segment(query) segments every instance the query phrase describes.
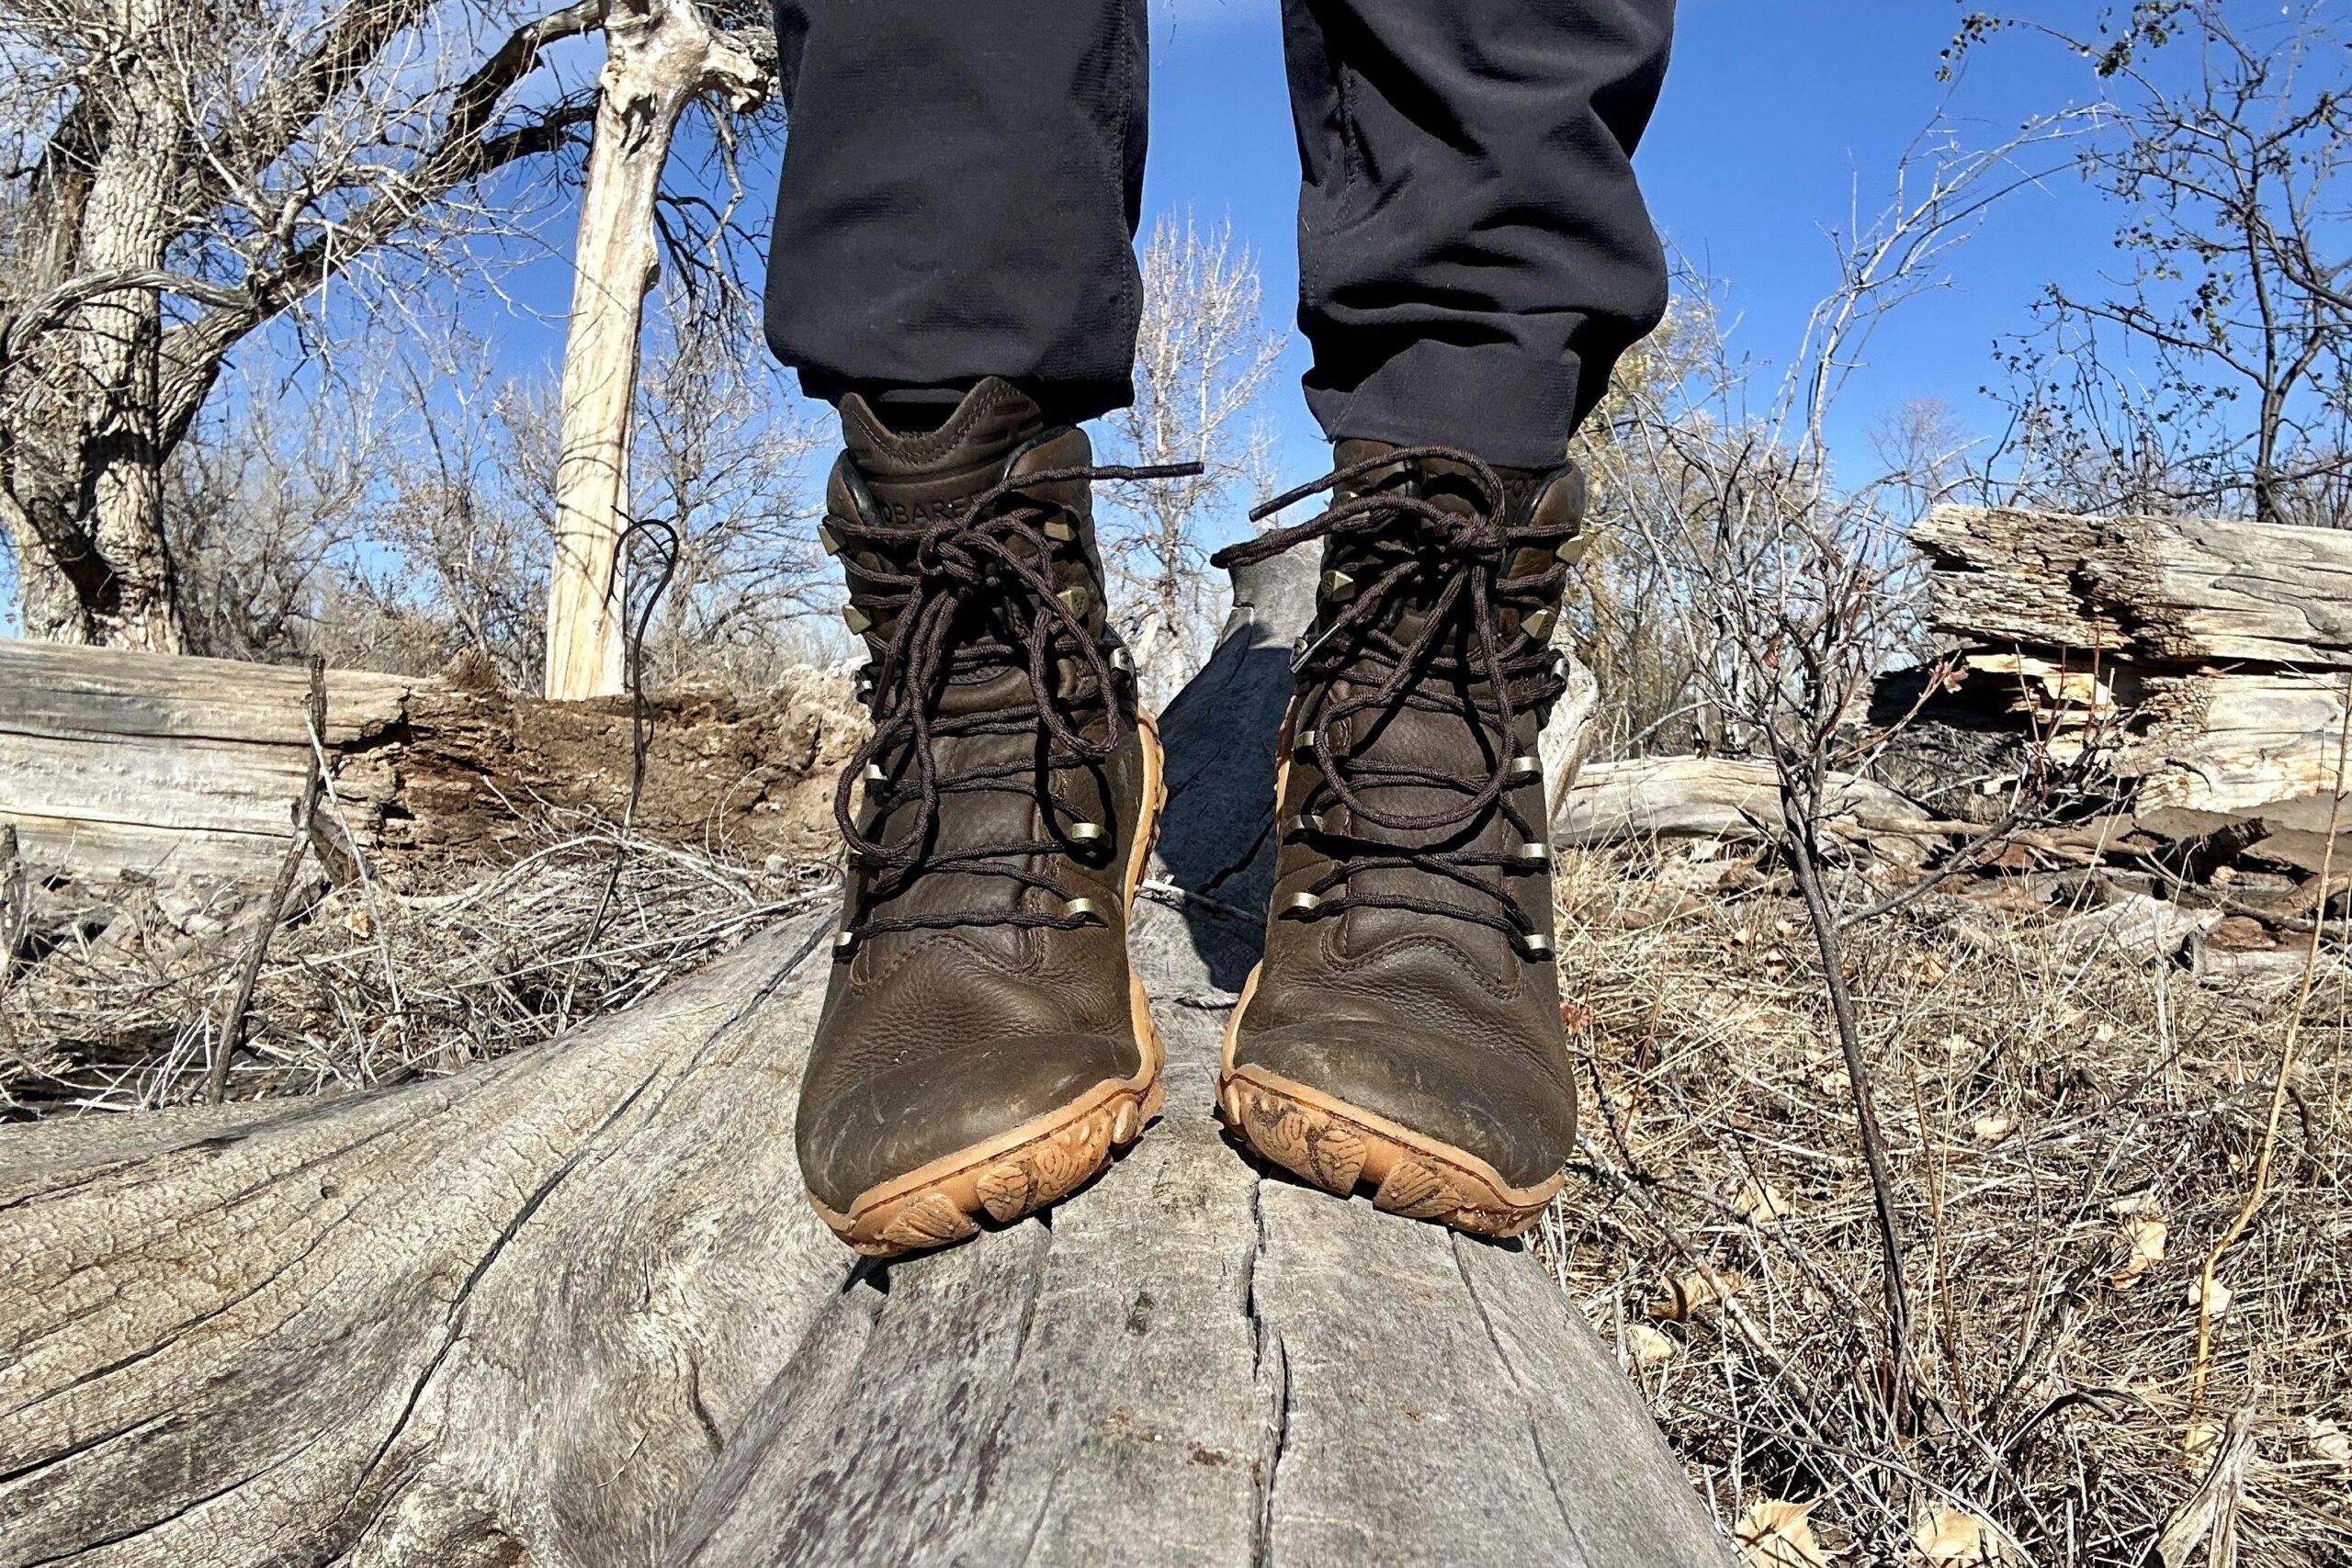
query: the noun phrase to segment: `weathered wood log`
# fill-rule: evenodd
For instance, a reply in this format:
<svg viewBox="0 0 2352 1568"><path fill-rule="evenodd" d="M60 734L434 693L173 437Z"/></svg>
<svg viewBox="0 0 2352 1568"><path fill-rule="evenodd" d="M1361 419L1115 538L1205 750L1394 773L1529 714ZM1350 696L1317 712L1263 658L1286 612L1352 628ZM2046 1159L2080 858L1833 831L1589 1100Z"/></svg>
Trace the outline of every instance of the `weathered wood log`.
<svg viewBox="0 0 2352 1568"><path fill-rule="evenodd" d="M0 638L0 820L15 825L28 863L100 882L122 873L266 883L276 864L308 763L307 676L297 669ZM630 739L628 702L550 703L469 689L442 680L331 671L327 733L338 811L365 853L395 856L491 840L517 829L516 808L538 801L618 813L628 785ZM749 852L821 851L830 829L831 772L860 734L846 672L805 671L754 699L688 683L655 694L647 783L636 821L652 834L729 840Z"/></svg>
<svg viewBox="0 0 2352 1568"><path fill-rule="evenodd" d="M302 788L311 750L307 722L308 676L302 670L158 655L0 638L0 818L15 824L27 861L107 877L123 870L266 878L285 843L292 804ZM396 677L338 671L329 683L326 745L351 750L400 726L418 683Z"/></svg>
<svg viewBox="0 0 2352 1568"><path fill-rule="evenodd" d="M1932 629L1958 645L1959 689L1925 695L1917 671L1887 678L1871 707L1873 723L1909 722L1879 770L1883 777L1952 815L1996 816L2010 783L2035 765L2034 750L2064 767L2089 746L2121 807L2246 810L2329 786L2352 663L2352 535L2327 530L2168 517L2081 517L2023 511L1940 507L1911 535L1927 557Z"/></svg>
<svg viewBox="0 0 2352 1568"><path fill-rule="evenodd" d="M1676 1564L1727 1562L1715 1530L1613 1359L1532 1258L1308 1190L1250 1167L1216 1135L1209 1100L1218 1036L1260 931L1275 720L1287 690L1287 646L1313 581L1301 563L1249 582L1215 660L1167 715L1173 787L1160 863L1134 937L1170 1048L1169 1111L1124 1160L1052 1213L888 1268L855 1262L803 1201L790 1139L794 1095L827 972L821 923L793 922L631 1011L455 1077L335 1100L247 1103L0 1131L0 1563L461 1565L1187 1563Z"/></svg>
<svg viewBox="0 0 2352 1568"><path fill-rule="evenodd" d="M1910 536L1931 560L1930 613L1937 628L1988 641L2102 651L2112 658L2158 662L2220 664L2246 662L2312 670L2352 669L2352 534L2315 528L2157 516L2087 517L2015 510L1942 506Z"/></svg>
<svg viewBox="0 0 2352 1568"><path fill-rule="evenodd" d="M1750 759L1672 757L1637 759L1587 764L1566 793L1555 818L1555 835L1561 843L1585 845L1668 839L1753 840L1778 829L1781 818L1777 775L1770 761ZM1929 815L1897 792L1868 780L1837 773L1824 808L1821 829L1832 839L1868 847L1876 857L1906 865L1921 864L1928 852L1927 837L1900 828L1927 824Z"/></svg>

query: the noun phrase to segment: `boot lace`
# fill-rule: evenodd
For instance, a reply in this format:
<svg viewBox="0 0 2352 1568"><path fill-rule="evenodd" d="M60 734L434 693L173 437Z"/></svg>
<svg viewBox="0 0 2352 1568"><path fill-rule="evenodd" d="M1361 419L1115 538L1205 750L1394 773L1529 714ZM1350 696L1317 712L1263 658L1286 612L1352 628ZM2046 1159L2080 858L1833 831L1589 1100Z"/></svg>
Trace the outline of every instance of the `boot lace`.
<svg viewBox="0 0 2352 1568"><path fill-rule="evenodd" d="M1374 490L1340 502L1315 517L1226 548L1212 558L1218 567L1250 566L1314 539L1353 541L1349 566L1358 578L1353 598L1325 618L1293 660L1300 691L1345 677L1359 689L1319 710L1309 747L1321 776L1293 825L1330 859L1329 871L1275 914L1278 919L1321 919L1359 908L1390 908L1466 921L1501 932L1526 951L1541 938L1502 878L1549 865L1512 852L1465 848L1498 809L1525 846L1545 837L1511 799L1530 763L1512 753L1517 716L1545 711L1566 689L1563 665L1545 642L1522 630L1525 615L1555 603L1567 570L1555 549L1577 532L1574 522L1542 526L1509 521L1505 484L1490 464L1458 449L1431 446L1396 449L1327 475L1256 508L1252 521L1398 465L1437 459L1455 465L1476 495L1476 508L1465 513L1404 491ZM1378 733L1385 717L1406 709L1457 715L1478 739L1487 764L1459 772L1381 761L1342 750L1341 737ZM1351 887L1351 877L1380 870L1415 871L1462 889L1461 902ZM1366 790L1420 785L1454 798L1420 813L1374 806ZM1390 604L1426 607L1409 641L1393 635ZM1535 573L1507 575L1515 554L1541 547L1549 564ZM1441 840L1432 845L1388 843L1364 829ZM1321 808L1334 803L1347 809L1349 831L1338 830ZM1506 606L1522 613L1507 634L1498 619ZM1374 715L1372 725L1352 726L1357 715Z"/></svg>
<svg viewBox="0 0 2352 1568"><path fill-rule="evenodd" d="M942 852L933 843L943 800L951 795L996 792L1042 802L1046 822L1072 821L1080 813L1052 782L1060 770L1105 761L1122 743L1125 723L1115 693L1116 673L1104 647L1085 626L1086 606L1062 601L1051 575L1054 546L1043 526L1065 509L1023 493L1056 483L1188 477L1199 466L1069 468L1010 477L979 494L958 515L903 524L833 515L845 549L867 547L858 570L877 586L857 599L877 619L895 616L887 644L872 664L874 728L840 775L834 804L835 821L855 865L869 876L862 906L886 904L926 873L944 870L1005 878L1045 895L1056 908L868 915L846 922L838 942L844 950L875 934L978 924L1068 930L1105 921L1106 916L1058 878L1026 863L1089 850L1069 836L1005 840ZM1026 671L1028 702L969 714L942 714L942 700L950 684L1017 668ZM957 771L942 768L937 745L958 737L1040 734L1045 753ZM861 784L876 830L903 804L914 806L903 830L886 840L861 824L854 803ZM1099 702L1107 718L1102 740L1084 734L1081 714ZM1062 690L1056 667L1066 659L1080 665L1077 682ZM908 765L894 775L886 760L903 750Z"/></svg>

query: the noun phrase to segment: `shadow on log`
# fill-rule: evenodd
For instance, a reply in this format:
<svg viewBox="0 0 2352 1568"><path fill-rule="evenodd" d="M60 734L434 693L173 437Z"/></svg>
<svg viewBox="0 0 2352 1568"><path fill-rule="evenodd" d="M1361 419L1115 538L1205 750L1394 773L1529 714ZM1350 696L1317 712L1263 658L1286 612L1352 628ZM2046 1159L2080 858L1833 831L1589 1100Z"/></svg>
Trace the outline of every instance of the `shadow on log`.
<svg viewBox="0 0 2352 1568"><path fill-rule="evenodd" d="M1622 1372L1532 1258L1261 1176L1222 1142L1210 1111L1218 1037L1257 938L1274 727L1311 579L1281 569L1245 582L1217 656L1167 716L1174 786L1159 892L1139 909L1134 944L1170 1046L1168 1114L1114 1170L1048 1214L888 1269L855 1262L804 1202L790 1134L803 1054L826 981L825 924L796 920L636 1009L456 1077L379 1093L39 1125L0 1133L0 1564L518 1565L1480 1563L1558 1568L1724 1562L1720 1539Z"/></svg>

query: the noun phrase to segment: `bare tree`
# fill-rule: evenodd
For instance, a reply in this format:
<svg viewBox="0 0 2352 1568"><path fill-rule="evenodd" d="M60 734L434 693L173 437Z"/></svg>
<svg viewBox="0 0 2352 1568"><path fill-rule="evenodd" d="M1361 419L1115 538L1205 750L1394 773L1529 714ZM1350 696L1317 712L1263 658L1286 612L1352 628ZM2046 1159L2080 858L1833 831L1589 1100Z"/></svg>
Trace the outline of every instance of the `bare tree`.
<svg viewBox="0 0 2352 1568"><path fill-rule="evenodd" d="M763 26L721 33L693 0L606 0L607 56L581 212L573 297L562 378L562 442L556 488L556 552L548 616L547 692L553 698L579 698L622 690L624 573L620 553L628 525L630 426L640 365L644 297L656 280L656 206L676 126L690 103L712 96L738 114L765 101L774 68L774 37Z"/></svg>
<svg viewBox="0 0 2352 1568"><path fill-rule="evenodd" d="M243 367L166 468L167 513L194 650L288 663L319 652L337 664L423 674L465 660L515 692L541 688L560 432L558 384L548 372L501 373L486 343L461 329L356 348L327 377L262 355ZM758 352L748 317L711 318L689 310L687 320L664 319L639 399L633 465L643 510L674 534L680 554L650 626L644 670L657 682L696 671L751 685L827 651L808 468L817 428Z"/></svg>
<svg viewBox="0 0 2352 1568"><path fill-rule="evenodd" d="M267 378L232 377L164 470L165 535L173 560L188 652L258 661L293 661L320 648L321 607L336 576L350 570L379 477L394 459L372 370L366 387L344 386L322 399L315 382L286 396Z"/></svg>
<svg viewBox="0 0 2352 1568"><path fill-rule="evenodd" d="M1569 447L1589 481L1589 547L1570 581L1558 635L1593 673L1602 697L1594 745L1609 754L1637 754L1650 749L1704 752L1723 745L1718 711L1703 690L1699 669L1714 662L1713 637L1694 614L1690 575L1700 564L1692 556L1665 556L1646 547L1641 519L1669 514L1687 503L1680 469L1654 465L1659 429L1705 418L1734 391L1724 380L1746 377L1725 341L1716 284L1678 257L1672 305L1661 327L1622 358L1602 400Z"/></svg>
<svg viewBox="0 0 2352 1568"><path fill-rule="evenodd" d="M1108 419L1118 460L1138 466L1198 463L1195 476L1125 482L1105 487L1111 505L1102 535L1107 565L1130 626L1146 693L1157 701L1170 695L1204 660L1216 624L1205 559L1216 542L1210 531L1224 513L1240 513L1234 492L1267 493L1268 437L1250 417L1285 345L1284 337L1265 328L1257 258L1227 224L1204 232L1192 221L1163 218L1155 224L1142 260L1143 306L1135 371L1136 400Z"/></svg>
<svg viewBox="0 0 2352 1568"><path fill-rule="evenodd" d="M2118 205L2117 250L2130 269L2094 287L2053 281L2041 305L2041 327L2009 353L2018 411L2002 482L2016 498L2058 510L2241 513L2261 521L2343 525L2352 468L2352 252L2342 175L2352 155L2352 27L2337 6L2305 0L2241 22L2223 0L2144 0L2095 29L1981 14L1967 21L1954 52L1963 56L1998 31L2027 33L2085 59L2098 94L2078 167Z"/></svg>
<svg viewBox="0 0 2352 1568"><path fill-rule="evenodd" d="M557 431L554 389L543 377L497 377L487 369L488 357L458 335L425 361L413 353L398 367L404 397L396 446L365 518L367 532L385 567L348 570L338 581L345 614L323 629L348 641L386 646L403 635L412 645L393 660L368 660L384 669L436 668L470 651L483 660L509 690L531 690L539 682Z"/></svg>
<svg viewBox="0 0 2352 1568"><path fill-rule="evenodd" d="M661 679L699 670L752 684L773 679L782 663L799 662L819 640L805 626L830 628L837 591L815 539L811 459L824 442L818 423L795 412L797 405L750 331L717 332L692 319L670 325L652 359L640 401L634 464L641 512L666 523L677 538L677 560L650 625L645 669Z"/></svg>
<svg viewBox="0 0 2352 1568"><path fill-rule="evenodd" d="M1725 745L1768 757L1781 784L1777 846L1793 875L1812 928L1875 1199L1885 1320L1880 1355L1880 1419L1907 1430L1917 1416L1903 1228L1864 1049L1864 1027L1843 963L1842 924L1823 824L1837 793L1837 771L1859 764L1849 739L1877 672L1909 638L1912 615L1901 536L1911 520L1962 477L1955 451L1921 449L1943 427L1915 419L1909 439L1894 443L1900 466L1858 481L1839 475L1829 448L1828 418L1877 325L1905 302L1942 285L1947 258L1994 201L2046 174L2074 127L2064 120L2039 125L1994 150L1973 152L1941 133L1921 140L1901 163L1892 203L1876 221L1836 236L1841 281L1816 309L1784 378L1758 407L1748 401L1750 373L1719 348L1669 382L1635 383L1612 438L1620 454L1650 478L1633 520L1653 561L1664 564L1686 606L1691 679Z"/></svg>
<svg viewBox="0 0 2352 1568"><path fill-rule="evenodd" d="M224 9L144 0L6 0L0 4L0 96L18 153L0 265L0 510L19 560L27 631L40 637L176 649L186 639L163 513L164 474L234 346L334 279L394 276L468 228L510 226L482 182L501 171L566 147L594 111L594 95L540 69L544 51L600 25L597 0L541 11L495 0L275 0Z"/></svg>

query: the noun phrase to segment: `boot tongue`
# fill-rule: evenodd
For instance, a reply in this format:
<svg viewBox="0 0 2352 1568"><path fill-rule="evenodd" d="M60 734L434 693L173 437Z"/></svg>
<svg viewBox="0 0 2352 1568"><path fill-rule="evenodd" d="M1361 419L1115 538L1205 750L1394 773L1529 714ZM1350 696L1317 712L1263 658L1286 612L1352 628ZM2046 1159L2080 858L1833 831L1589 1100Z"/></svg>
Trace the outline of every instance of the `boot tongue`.
<svg viewBox="0 0 2352 1568"><path fill-rule="evenodd" d="M1491 736L1470 716L1468 694L1452 682L1428 682L1423 694L1444 699L1445 708L1402 706L1384 714L1363 713L1349 722L1356 756L1368 764L1454 774L1470 783L1494 766L1494 747L1514 749L1514 738ZM1467 465L1427 457L1409 465L1374 470L1351 489L1358 494L1408 487L1441 509L1470 516L1486 510L1487 497ZM1365 826L1358 830L1395 848L1507 852L1517 845L1514 833L1498 810L1482 819L1439 830L1406 831ZM1448 904L1484 903L1483 897L1419 870L1389 869L1359 871L1348 885L1353 891ZM1362 954L1393 942L1427 937L1428 917L1410 911L1372 907L1349 913L1342 940L1347 952ZM1448 921L1442 928L1444 938L1476 969L1498 980L1515 972L1516 956L1504 936L1470 923ZM1460 806L1462 794L1423 784L1387 783L1358 786L1364 801L1377 808L1407 815L1438 814ZM1420 634L1438 584L1435 577L1402 586L1387 618L1390 637L1408 643ZM1549 475L1542 471L1496 468L1503 491L1500 516L1511 519ZM1339 538L1330 554L1344 570L1352 556L1373 571L1376 554L1367 546ZM1335 462L1342 468L1380 457L1380 444L1352 440L1340 446ZM1473 654L1465 621L1457 621L1442 651L1461 660ZM1408 517L1398 522L1408 539L1422 525ZM1483 871L1480 879L1498 886L1508 886L1498 872Z"/></svg>
<svg viewBox="0 0 2352 1568"><path fill-rule="evenodd" d="M976 496L1001 479L1009 457L1043 429L1042 412L1035 401L1004 379L989 378L974 386L946 420L934 430L912 434L893 431L859 395L850 394L839 405L845 453L885 520L903 525L960 515Z"/></svg>
<svg viewBox="0 0 2352 1568"><path fill-rule="evenodd" d="M844 516L860 513L901 526L957 522L976 500L1013 472L1087 467L1091 456L1084 434L1070 429L1040 445L1045 422L1036 402L1007 381L991 378L976 385L938 428L915 434L894 430L864 399L851 394L839 404L844 450L828 505ZM1043 834L1040 802L1016 789L965 790L951 795L934 820L930 855L935 861L1036 840ZM950 866L927 868L901 891L873 906L878 915L1010 914L1040 897L1015 878ZM1039 736L1027 727L935 738L933 759L943 777L995 773L1010 781L1029 777L1040 753ZM1027 707L1036 699L1016 649L1016 663L956 676L925 697L936 717L954 718ZM961 610L952 644L983 633L1012 645L1027 624L1031 604L1025 591L974 593ZM956 928L960 940L1010 964L1022 961L1027 940L1022 929L980 919ZM881 933L872 946L884 957L919 949L933 932ZM1099 818L1109 807L1088 795L1082 780L1065 772L1059 784ZM888 840L903 832L915 809L910 800L878 829ZM1107 727L1097 707L1078 704L1071 716L1091 733ZM1083 518L1088 485L1066 480L1068 503ZM1034 495L1060 497L1059 484L1035 487ZM862 581L854 559L847 563L854 595ZM1014 857L1012 863L1042 869L1038 856ZM1070 581L1085 580L1079 562Z"/></svg>

